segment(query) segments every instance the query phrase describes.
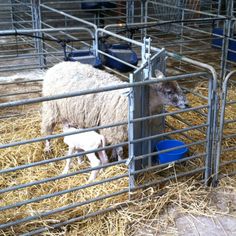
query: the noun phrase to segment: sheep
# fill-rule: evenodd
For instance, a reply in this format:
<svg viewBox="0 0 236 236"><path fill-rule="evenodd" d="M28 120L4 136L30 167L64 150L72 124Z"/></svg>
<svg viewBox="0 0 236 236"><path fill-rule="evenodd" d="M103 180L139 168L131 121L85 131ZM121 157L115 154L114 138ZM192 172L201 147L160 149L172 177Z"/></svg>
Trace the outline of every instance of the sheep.
<svg viewBox="0 0 236 236"><path fill-rule="evenodd" d="M64 143L68 145L68 155L72 155L75 151L88 151L99 148L99 147L104 148L105 146L105 139L103 135L101 135L94 131L90 131L86 132L70 135L64 137ZM101 150L102 151L98 151L99 160L96 156L95 153L90 153L86 154L90 162L91 167L95 167L99 166L102 162L103 165L107 163L108 163L108 158L105 151ZM83 129L77 129L73 127L71 127L67 124L64 124L63 129L63 133L75 132ZM62 173L63 174L67 174L69 170L71 163L72 159L68 158L67 160L66 158L66 165ZM99 170L92 170L89 178L89 182L94 180L97 176ZM81 157L78 157L78 164L82 163L81 162Z"/></svg>
<svg viewBox="0 0 236 236"><path fill-rule="evenodd" d="M64 120L72 126L76 127L83 128L113 124L117 122L127 121L128 113L128 103L127 92L130 89L120 89L107 92L89 94L84 96L48 101L44 102L42 108L42 120L41 131L43 135L48 135L52 133L56 124ZM43 96L49 96L53 95L103 87L114 85L119 85L127 83L121 80L116 76L101 70L96 69L89 65L76 62L61 62L52 67L46 72L43 83ZM149 115L159 112L159 106L163 104L168 105L173 105L181 108L185 108L187 103L186 99L176 81L166 81L155 83L149 85ZM106 138L107 144L116 144L124 141L128 139L127 125L122 125L105 129L101 129L100 132ZM50 151L50 145L48 140L44 151ZM160 77L159 71L157 71L156 76Z"/></svg>

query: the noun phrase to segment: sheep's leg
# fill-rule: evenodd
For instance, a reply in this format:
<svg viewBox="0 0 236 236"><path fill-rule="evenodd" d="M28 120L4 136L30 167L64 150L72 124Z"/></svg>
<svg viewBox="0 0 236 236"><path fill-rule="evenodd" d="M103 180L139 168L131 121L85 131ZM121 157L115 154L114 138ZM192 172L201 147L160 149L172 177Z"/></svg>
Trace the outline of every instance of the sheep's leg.
<svg viewBox="0 0 236 236"><path fill-rule="evenodd" d="M100 161L101 159L102 165L109 163L108 162L108 158L105 151L103 150L104 151L99 151L98 154ZM105 168L101 169L101 172L105 171L104 170L104 169Z"/></svg>
<svg viewBox="0 0 236 236"><path fill-rule="evenodd" d="M109 163L108 162L108 158L106 154L105 150L101 151L99 151L98 154L100 159L102 163L102 165Z"/></svg>
<svg viewBox="0 0 236 236"><path fill-rule="evenodd" d="M54 128L56 124L57 118L57 114L55 106L51 105L53 104L49 102L45 102L43 103L42 112L42 117L41 130L41 134L44 135L48 135L52 134ZM47 152L51 152L50 140L46 140L44 151Z"/></svg>
<svg viewBox="0 0 236 236"><path fill-rule="evenodd" d="M96 167L100 165L101 163L99 159L98 159L94 153L89 153L91 154L87 154L87 156L90 162L91 167ZM98 172L99 174L99 170L92 170L88 181L90 182L94 180L95 180L95 177L96 179Z"/></svg>
<svg viewBox="0 0 236 236"><path fill-rule="evenodd" d="M64 169L62 173L63 174L67 174L68 173L71 166L72 160L72 158L68 158L67 160L66 158L66 164ZM74 150L74 148L73 147L69 147L69 149L67 155L72 155Z"/></svg>
<svg viewBox="0 0 236 236"><path fill-rule="evenodd" d="M123 160L124 156L123 158L123 147L121 146L116 148L115 148L117 156L118 156L118 161L119 161Z"/></svg>

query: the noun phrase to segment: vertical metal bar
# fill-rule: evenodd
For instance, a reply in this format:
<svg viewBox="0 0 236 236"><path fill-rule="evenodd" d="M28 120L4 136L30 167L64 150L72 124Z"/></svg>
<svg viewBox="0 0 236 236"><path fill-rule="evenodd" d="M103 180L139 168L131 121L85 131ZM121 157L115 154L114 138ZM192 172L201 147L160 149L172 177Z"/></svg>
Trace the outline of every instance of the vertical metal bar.
<svg viewBox="0 0 236 236"><path fill-rule="evenodd" d="M207 152L205 163L205 172L204 181L206 185L210 185L213 172L213 162L214 158L213 156L214 150L213 152L215 137L216 127L216 114L217 116L216 109L216 100L217 102L216 95L216 82L210 78L209 80L208 91L209 91L208 98L208 107L209 105L208 113L208 117L207 122L208 126L207 135L207 139L206 154Z"/></svg>
<svg viewBox="0 0 236 236"><path fill-rule="evenodd" d="M184 37L183 39L184 31L184 24L182 21L181 26L181 32L180 33L181 37L181 41L183 41ZM181 20L183 21L185 17L185 9L183 9L185 8L181 9ZM183 52L183 45L181 42L180 47L180 53L182 56Z"/></svg>
<svg viewBox="0 0 236 236"><path fill-rule="evenodd" d="M223 34L224 35L222 47L221 64L221 68L220 77L221 79L225 78L227 70L227 60L229 45L229 39L231 35L231 29L232 21L231 17L233 13L233 0L227 0L226 3L227 8L226 11L226 15L228 18L224 21L224 25Z"/></svg>
<svg viewBox="0 0 236 236"><path fill-rule="evenodd" d="M151 40L149 37L148 39L144 38L145 52L143 56L145 58L144 60L148 63L146 67L143 71L142 81L150 79L151 75L151 60L150 62L151 56L150 50L151 48ZM144 117L149 115L149 108L148 110L149 104L149 90L148 86L142 86L141 91L141 117ZM150 130L149 121L142 121L141 124L141 137L146 137L150 136ZM150 140L148 141L143 141L142 144L142 153L144 154L151 153L151 144L150 146L151 141ZM146 164L149 168L151 165L151 157L147 157L149 158L143 160L144 167Z"/></svg>
<svg viewBox="0 0 236 236"><path fill-rule="evenodd" d="M11 8L10 6L11 10L11 24L12 24L11 28L13 29L17 28L15 26L14 20L15 22L14 15L14 1L13 3L14 0L9 1L11 2Z"/></svg>
<svg viewBox="0 0 236 236"><path fill-rule="evenodd" d="M141 3L141 23L145 22L146 24L147 22L147 18L148 4L146 0L142 0ZM141 38L139 39L142 39L147 36L147 31L146 27L144 28L142 28L141 31Z"/></svg>
<svg viewBox="0 0 236 236"><path fill-rule="evenodd" d="M223 134L224 127L225 111L227 99L227 89L228 82L232 75L235 74L236 74L236 70L231 72L226 76L226 77L223 82L222 89L221 99L222 101L220 117L220 121L218 135L218 140L217 144L216 157L214 163L214 173L213 182L213 186L217 186L219 177L220 165L221 154L222 150Z"/></svg>
<svg viewBox="0 0 236 236"><path fill-rule="evenodd" d="M131 89L130 87L129 100L129 106L128 117L128 147L129 157L128 157L131 161L129 164L129 169L128 167L129 175L129 198L130 196L131 189L135 186L135 180L133 175L131 175L131 172L135 171L135 161L133 161L134 155L135 157L134 148L134 143L131 142L134 141L134 123L130 121L134 119L134 91L133 86ZM133 74L130 74L129 77L129 81L131 85L134 81L133 76Z"/></svg>
<svg viewBox="0 0 236 236"><path fill-rule="evenodd" d="M32 20L33 29L41 29L41 19L40 4L40 0L31 0L31 4ZM45 67L45 59L43 53L43 46L42 39L39 38L42 38L42 32L36 32L33 34L37 37L40 37L34 39L35 43L35 47L37 51L38 56L38 60L39 66L41 69Z"/></svg>
<svg viewBox="0 0 236 236"><path fill-rule="evenodd" d="M126 15L127 13L126 22L127 24L132 23L134 23L134 0L128 0L126 3Z"/></svg>

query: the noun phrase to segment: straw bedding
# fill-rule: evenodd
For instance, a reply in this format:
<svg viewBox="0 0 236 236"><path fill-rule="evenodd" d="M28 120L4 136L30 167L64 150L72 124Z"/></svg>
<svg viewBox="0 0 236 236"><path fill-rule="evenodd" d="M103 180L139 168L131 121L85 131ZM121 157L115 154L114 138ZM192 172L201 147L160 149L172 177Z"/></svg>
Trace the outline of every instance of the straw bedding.
<svg viewBox="0 0 236 236"><path fill-rule="evenodd" d="M123 209L109 213L66 226L54 231L44 233L44 235L140 235L137 232L137 225L142 225L144 230L150 230L157 233L162 231L173 235L177 234L174 224L174 218L164 216L161 221L157 221L160 215L164 214L166 207L172 204L179 207L181 212L189 212L195 214L213 214L216 210L210 206L210 200L206 198L203 201L203 196L208 196L209 192L202 187L197 187L196 182L201 175L198 175L193 178L185 178L180 182L176 179L166 185L156 186L142 191L138 191L130 204L129 208ZM48 199L9 210L3 211L0 215L0 222L12 221L18 219L71 204L119 191L128 187L128 178L123 178L112 182L92 187L58 196ZM39 110L39 106L30 107L22 107L17 111L24 112L25 116L0 120L0 143L6 143L40 137L40 128L41 118ZM53 141L54 152L53 155L45 155L43 151L43 143L39 142L10 148L2 149L0 153L0 168L5 169L25 164L48 159L54 156L64 156L66 148L61 138ZM83 215L97 210L106 208L122 202L128 202L128 195L124 194L119 196L90 204L63 212L63 214L56 214L11 228L0 231L2 235L12 235L29 231L36 228L37 226L41 227ZM89 173L74 176L59 180L49 182L35 186L28 187L21 190L8 192L1 195L0 204L2 206L48 194L86 184L88 179ZM1 189L16 185L52 177L60 174L64 167L64 161L59 161L51 164L43 165L0 175L0 183ZM158 172L141 175L138 179L139 182L146 182L203 166L203 159L200 158L186 163L185 165L170 166ZM104 172L100 174L97 180L105 179L111 177L127 173L127 167L124 165L120 165L106 168ZM192 113L177 115L194 125L202 124L207 118L192 111ZM172 117L168 117L166 121L177 129L186 127L186 124ZM193 140L201 140L205 138L205 134L197 130L186 132ZM188 98L193 106L201 105L203 101L189 93ZM202 153L206 148L201 145L196 145L190 148L191 154L198 153ZM227 179L221 182L224 187L230 183L233 189L236 189L235 179ZM229 118L236 116L236 108L227 108L229 112L225 115ZM75 163L71 172L83 168L87 168L89 165L86 160L79 168ZM207 91L203 84L198 84L197 90L206 95ZM231 123L224 132L235 133L235 127ZM173 135L173 137L184 140L187 143L192 143L187 137ZM159 187L166 193L161 196L156 195L156 191ZM232 153L223 156L223 160L228 160L233 157L234 153ZM233 165L224 167L223 172L232 171ZM233 88L228 94L233 97ZM235 142L230 143L224 143L229 146ZM0 115L7 111L2 110ZM167 132L171 128L166 128ZM205 132L204 127L201 131ZM56 132L60 131L59 127Z"/></svg>

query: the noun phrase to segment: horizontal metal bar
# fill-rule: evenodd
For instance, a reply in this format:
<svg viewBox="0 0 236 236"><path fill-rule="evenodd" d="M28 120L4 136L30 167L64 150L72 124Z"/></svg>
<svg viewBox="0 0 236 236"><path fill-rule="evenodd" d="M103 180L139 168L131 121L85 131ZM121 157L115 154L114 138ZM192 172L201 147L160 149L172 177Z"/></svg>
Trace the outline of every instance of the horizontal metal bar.
<svg viewBox="0 0 236 236"><path fill-rule="evenodd" d="M209 105L204 105L200 106L194 107L182 109L175 111L171 112L167 112L165 111L162 113L149 116L142 117L140 118L136 118L130 121L132 123L154 119L162 117L165 117L170 115L179 114L187 112L193 111L197 112L197 110L204 109L206 108L209 109Z"/></svg>
<svg viewBox="0 0 236 236"><path fill-rule="evenodd" d="M226 105L231 105L236 104L236 100L233 100L226 102Z"/></svg>
<svg viewBox="0 0 236 236"><path fill-rule="evenodd" d="M236 138L236 134L231 134L227 135L223 135L223 139L231 139Z"/></svg>
<svg viewBox="0 0 236 236"><path fill-rule="evenodd" d="M79 155L83 155L97 151L103 150L107 150L113 148L123 146L128 144L128 142L124 142L122 143L121 143L104 147L105 148L99 148L95 150L87 151L80 152L75 154L65 156L54 158L49 159L32 163L30 163L14 167L6 169L4 169L0 170L0 174L2 174L19 170L34 167L40 165L42 165L54 162L65 160L69 158L76 157ZM96 169L98 168L93 167ZM0 191L1 193L1 189Z"/></svg>
<svg viewBox="0 0 236 236"><path fill-rule="evenodd" d="M192 126L190 127L177 130L173 131L166 132L151 136L142 138L136 139L130 142L131 143L138 143L143 141L147 141L153 139L159 138L165 136L173 134L177 134L179 133L191 131L196 129L198 130L200 128L204 127L208 127L208 124L202 124L200 125Z"/></svg>
<svg viewBox="0 0 236 236"><path fill-rule="evenodd" d="M26 217L22 219L19 219L15 221L11 221L0 225L0 229L2 229L16 225L34 220L36 220L40 218L48 216L65 211L78 207L79 207L99 201L109 198L114 197L119 195L124 194L129 192L129 189L126 188L126 189L113 193L102 196L97 197L92 199L90 199L84 202L75 203L71 204L58 208L39 214L32 216Z"/></svg>
<svg viewBox="0 0 236 236"><path fill-rule="evenodd" d="M236 122L236 119L232 120L224 120L224 125L234 123Z"/></svg>
<svg viewBox="0 0 236 236"><path fill-rule="evenodd" d="M117 204L107 208L90 213L89 213L85 215L80 216L69 219L59 223L53 224L47 227L42 227L37 229L33 231L28 232L24 234L21 235L23 236L27 236L38 235L42 233L51 229L55 229L66 225L71 224L75 222L84 220L88 218L89 218L102 214L112 211L120 209L123 209L126 205L127 207L127 203L126 202L124 203Z"/></svg>
<svg viewBox="0 0 236 236"><path fill-rule="evenodd" d="M208 100L208 97L206 96L201 95L201 94L196 92L192 89L190 89L186 87L183 86L182 89L184 89L186 91L190 92L192 94L205 100Z"/></svg>
<svg viewBox="0 0 236 236"><path fill-rule="evenodd" d="M30 104L48 101L72 97L85 95L94 93L98 93L122 89L136 87L144 85L152 84L160 82L163 82L163 79L151 79L153 80L148 80L140 82L131 83L127 83L116 85L109 86L97 88L95 89L85 90L69 93L60 94L52 96L48 96L23 100L16 101L3 103L0 104L0 108L16 106ZM165 78L165 82L169 81L178 80L188 77L188 76L183 75L185 76L173 76L167 77Z"/></svg>
<svg viewBox="0 0 236 236"><path fill-rule="evenodd" d="M125 62L125 61L118 58L102 51L100 50L98 50L98 53L100 53L104 55L117 61L123 63L121 64L127 65L132 68L135 69L139 68L138 67L131 64L127 62Z"/></svg>
<svg viewBox="0 0 236 236"><path fill-rule="evenodd" d="M2 94L1 93L0 98L5 97L13 96L22 95L36 93L40 93L43 91L41 90L33 90L31 91L19 92L6 94Z"/></svg>
<svg viewBox="0 0 236 236"><path fill-rule="evenodd" d="M38 197L23 201L14 203L15 204L8 205L1 207L0 206L0 211L3 211L17 207L36 202L54 197L68 193L69 193L91 187L106 183L121 179L129 176L128 173L126 174L120 175L98 181L79 186L65 190L60 191L50 194L43 195Z"/></svg>
<svg viewBox="0 0 236 236"><path fill-rule="evenodd" d="M17 33L22 34L34 33L39 32L46 33L50 32L67 31L79 31L77 30L81 27L62 27L58 28L54 28L46 29L48 28L42 29L17 29ZM15 35L16 33L16 31L14 30L2 30L4 31L0 31L0 36L11 35Z"/></svg>
<svg viewBox="0 0 236 236"><path fill-rule="evenodd" d="M20 78L21 79L16 78L18 79L13 79L9 78L9 80L13 80L14 81L6 82L0 82L0 85L6 85L15 84L30 83L41 82L44 80L42 79L38 79L26 80L28 79L24 80Z"/></svg>
<svg viewBox="0 0 236 236"><path fill-rule="evenodd" d="M94 24L88 21L86 21L80 18L76 17L75 17L66 13L62 11L59 11L54 8L48 6L44 4L40 4L40 7L47 9L53 12L55 12L59 14L67 17L79 22L83 23L92 27L96 30L97 28L98 27Z"/></svg>
<svg viewBox="0 0 236 236"><path fill-rule="evenodd" d="M9 143L5 144L0 144L0 149L12 147L20 145L23 145L32 143L39 142L52 139L63 137L65 136L65 133L59 133L61 134L50 135L43 137L26 140L14 142ZM73 132L70 132L70 134L76 134L90 131L94 131L96 130L110 128L125 125L129 124L128 123L127 121L122 121L124 122L119 122L101 126L97 126L90 128L88 128ZM0 172L1 174L1 169Z"/></svg>
<svg viewBox="0 0 236 236"><path fill-rule="evenodd" d="M184 124L190 127L192 127L192 124L187 121L181 117L177 115L170 115L177 120L178 120ZM205 134L205 132L199 128L196 129L200 132L200 133ZM206 124L206 126L209 126L209 124Z"/></svg>
<svg viewBox="0 0 236 236"><path fill-rule="evenodd" d="M205 170L205 166L204 168L200 168L187 172L183 173L170 176L161 180L154 181L144 184L137 186L131 188L131 191L133 191L143 188L152 187L150 186L161 184L171 180L192 175L202 172Z"/></svg>
<svg viewBox="0 0 236 236"><path fill-rule="evenodd" d="M220 167L224 167L223 166L236 163L236 159L233 159L233 160L221 162Z"/></svg>
<svg viewBox="0 0 236 236"><path fill-rule="evenodd" d="M193 141L194 142L197 140L193 138L188 135L181 132L180 135L181 135L188 139L189 140ZM166 122L165 125L167 127L175 131L177 130L179 129L177 129L173 126Z"/></svg>
<svg viewBox="0 0 236 236"><path fill-rule="evenodd" d="M134 157L133 161L134 160L139 160L143 159L147 157L153 156L159 154L165 153L171 151L180 149L182 147L190 147L196 145L200 145L207 142L207 140L205 139L203 140L202 140L189 144L187 144L180 146L172 148L166 149L162 151L157 151L150 153L142 155L141 155Z"/></svg>
<svg viewBox="0 0 236 236"><path fill-rule="evenodd" d="M165 164L157 164L157 165L146 168L139 170L133 171L132 170L130 174L133 175L142 173L157 170L155 169L160 169L162 171L163 169L161 168L164 168L172 164L172 163L176 164L180 164L180 163L188 161L194 159L206 156L208 154L204 153L202 153L188 157L177 160L178 161L169 162Z"/></svg>
<svg viewBox="0 0 236 236"><path fill-rule="evenodd" d="M223 174L219 175L219 179L225 178L226 177L230 177L236 175L236 171L234 171L232 172L227 174Z"/></svg>

